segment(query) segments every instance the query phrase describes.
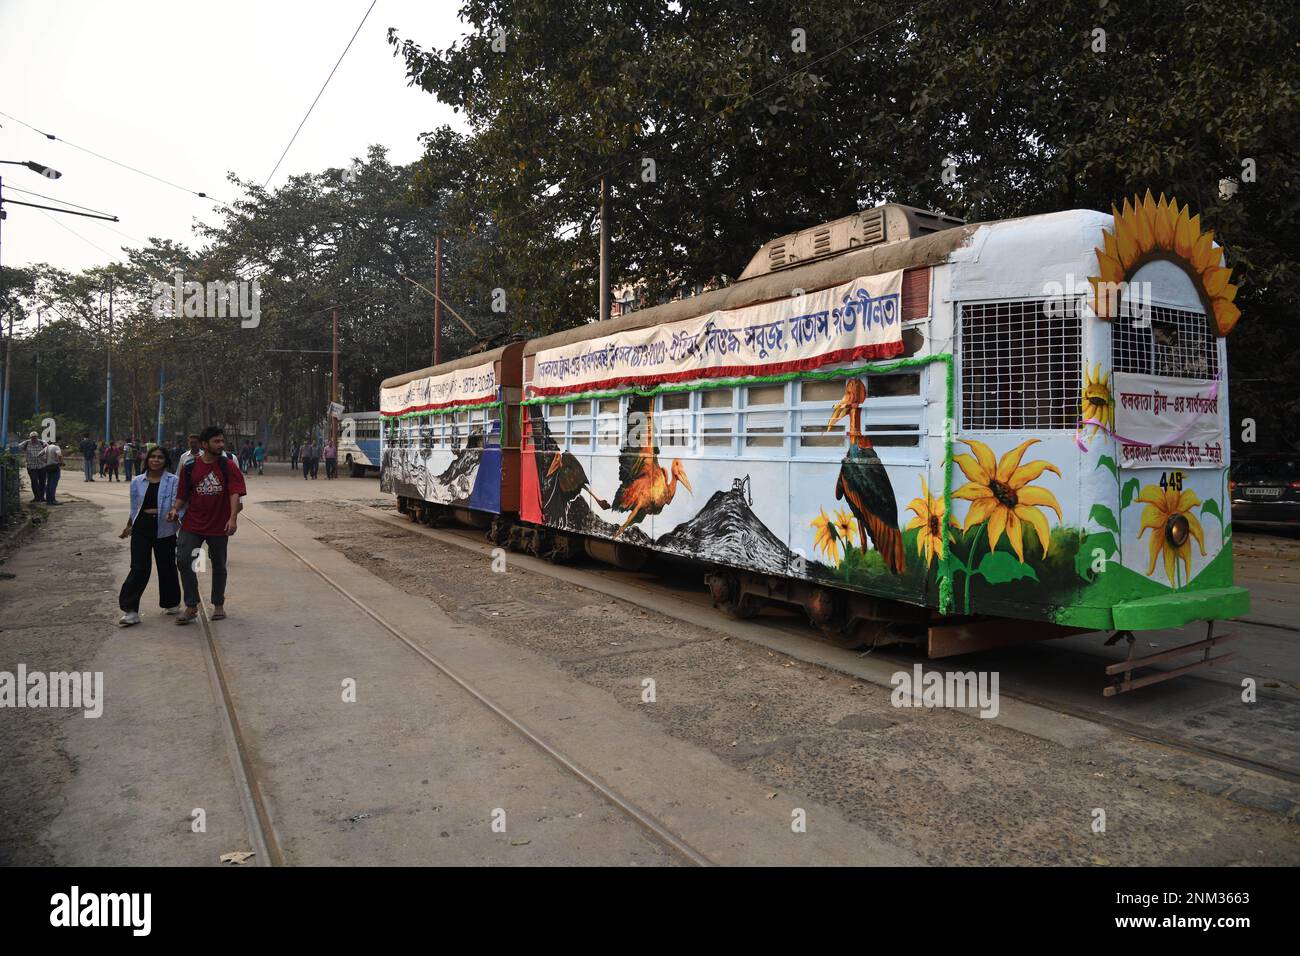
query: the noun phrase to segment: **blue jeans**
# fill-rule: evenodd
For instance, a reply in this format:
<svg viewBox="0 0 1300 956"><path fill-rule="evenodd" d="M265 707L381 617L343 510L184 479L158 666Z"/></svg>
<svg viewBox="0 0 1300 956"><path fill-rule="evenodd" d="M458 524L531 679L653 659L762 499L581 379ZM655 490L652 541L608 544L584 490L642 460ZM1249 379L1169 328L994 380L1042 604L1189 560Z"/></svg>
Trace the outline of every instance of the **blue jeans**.
<svg viewBox="0 0 1300 956"><path fill-rule="evenodd" d="M84 461L84 480L89 481L93 481L94 462L93 457L86 457Z"/></svg>
<svg viewBox="0 0 1300 956"><path fill-rule="evenodd" d="M132 458L126 457L123 462L125 479L129 482L132 478L133 464Z"/></svg>
<svg viewBox="0 0 1300 956"><path fill-rule="evenodd" d="M56 503L55 498L56 488L60 480L61 470L58 466L51 466L46 468L45 477L45 501L48 505Z"/></svg>

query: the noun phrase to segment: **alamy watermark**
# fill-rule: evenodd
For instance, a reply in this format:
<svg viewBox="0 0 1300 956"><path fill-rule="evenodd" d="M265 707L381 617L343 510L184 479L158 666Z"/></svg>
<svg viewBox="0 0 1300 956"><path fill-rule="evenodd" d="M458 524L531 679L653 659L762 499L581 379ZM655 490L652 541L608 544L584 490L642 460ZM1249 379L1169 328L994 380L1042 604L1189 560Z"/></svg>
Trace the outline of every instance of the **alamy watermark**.
<svg viewBox="0 0 1300 956"><path fill-rule="evenodd" d="M29 672L25 664L19 663L16 672L0 671L0 708L72 708L83 709L85 718L99 718L103 711L103 672Z"/></svg>
<svg viewBox="0 0 1300 956"><path fill-rule="evenodd" d="M182 272L177 270L172 286L156 281L153 285L153 314L160 317L173 316L214 319L239 317L242 328L256 328L260 323L260 284L257 279L232 281L212 280L205 283L194 281L184 281Z"/></svg>
<svg viewBox="0 0 1300 956"><path fill-rule="evenodd" d="M921 664L916 663L912 672L898 671L891 676L890 683L895 687L891 694L891 702L894 707L955 708L978 708L980 718L997 718L999 707L999 672L952 672L924 671Z"/></svg>

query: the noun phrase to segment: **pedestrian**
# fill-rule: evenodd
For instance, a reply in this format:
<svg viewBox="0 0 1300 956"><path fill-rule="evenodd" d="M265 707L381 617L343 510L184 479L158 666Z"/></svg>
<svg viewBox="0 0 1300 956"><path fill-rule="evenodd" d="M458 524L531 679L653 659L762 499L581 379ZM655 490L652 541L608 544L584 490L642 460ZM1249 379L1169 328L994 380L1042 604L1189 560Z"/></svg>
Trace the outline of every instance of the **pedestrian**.
<svg viewBox="0 0 1300 956"><path fill-rule="evenodd" d="M313 476L314 466L315 446L310 436L306 436L301 449L301 456L304 480L306 480Z"/></svg>
<svg viewBox="0 0 1300 956"><path fill-rule="evenodd" d="M253 451L253 458L256 468L257 473L260 477L264 472L264 464L266 456L266 450L260 440Z"/></svg>
<svg viewBox="0 0 1300 956"><path fill-rule="evenodd" d="M197 458L201 453L200 440L198 434L192 434L188 436L188 449L180 456L177 468L177 475L189 463Z"/></svg>
<svg viewBox="0 0 1300 956"><path fill-rule="evenodd" d="M44 455L45 467L45 504L50 505L60 504L56 499L56 489L60 480L63 463L63 452L56 440L45 445Z"/></svg>
<svg viewBox="0 0 1300 956"><path fill-rule="evenodd" d="M105 457L105 453L107 449L107 442L101 441L97 452L99 477L104 478L106 477L107 462Z"/></svg>
<svg viewBox="0 0 1300 956"><path fill-rule="evenodd" d="M188 624L196 618L199 599L198 584L193 561L202 545L206 542L212 573L212 621L226 618L224 609L228 539L237 531L237 516L242 508L241 497L247 493L244 478L237 465L224 454L224 430L212 424L200 433L201 454L181 470L176 498L167 517L174 521L181 508L186 508L178 537L176 561L182 584L185 610L177 619L178 624Z"/></svg>
<svg viewBox="0 0 1300 956"><path fill-rule="evenodd" d="M84 482L94 482L93 472L95 460L96 444L88 433L83 433L83 437L78 447L83 457Z"/></svg>
<svg viewBox="0 0 1300 956"><path fill-rule="evenodd" d="M252 471L253 463L254 447L251 439L246 439L242 449L242 456L241 469L246 473Z"/></svg>
<svg viewBox="0 0 1300 956"><path fill-rule="evenodd" d="M132 480L136 451L136 443L133 437L128 437L122 448L122 464L125 479L128 483Z"/></svg>
<svg viewBox="0 0 1300 956"><path fill-rule="evenodd" d="M151 560L157 565L159 586L159 604L166 614L176 614L179 610L181 595L176 556L177 528L175 520L168 517L174 506L179 479L168 470L171 463L168 451L156 445L146 456L144 470L130 482L130 508L128 522L118 537L130 537L130 571L120 590L119 607L124 612L118 623L124 627L139 623L139 603L151 575Z"/></svg>
<svg viewBox="0 0 1300 956"><path fill-rule="evenodd" d="M181 436L177 435L169 451L169 455L172 465L173 474L177 472L180 466L181 458L185 450L185 446Z"/></svg>
<svg viewBox="0 0 1300 956"><path fill-rule="evenodd" d="M291 471L297 471L301 445L295 440L291 443L291 447L290 451L291 455Z"/></svg>
<svg viewBox="0 0 1300 956"><path fill-rule="evenodd" d="M110 481L119 481L119 461L121 453L121 449L116 442L110 442L105 452L106 470Z"/></svg>
<svg viewBox="0 0 1300 956"><path fill-rule="evenodd" d="M156 444L152 442L142 441L136 443L135 464L134 470L135 474L143 474L145 469L145 460L148 453Z"/></svg>
<svg viewBox="0 0 1300 956"><path fill-rule="evenodd" d="M336 475L337 449L332 439L326 441L323 448L322 455L325 463L327 480L334 479Z"/></svg>
<svg viewBox="0 0 1300 956"><path fill-rule="evenodd" d="M28 439L17 446L19 452L23 453L33 496L32 502L37 503L43 500L45 493L45 464L44 455L45 443L41 440L37 431L33 430L29 435Z"/></svg>

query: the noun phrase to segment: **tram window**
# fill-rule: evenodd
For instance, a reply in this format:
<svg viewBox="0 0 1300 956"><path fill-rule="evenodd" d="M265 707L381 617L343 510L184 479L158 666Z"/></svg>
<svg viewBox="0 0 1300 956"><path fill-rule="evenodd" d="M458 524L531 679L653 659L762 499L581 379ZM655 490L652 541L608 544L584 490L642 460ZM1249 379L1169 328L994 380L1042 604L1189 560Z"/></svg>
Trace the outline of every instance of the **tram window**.
<svg viewBox="0 0 1300 956"><path fill-rule="evenodd" d="M785 385L765 385L763 386L751 386L746 389L746 397L747 407L785 404Z"/></svg>
<svg viewBox="0 0 1300 956"><path fill-rule="evenodd" d="M868 398L896 396L916 396L920 394L920 373L900 373L898 374L872 375L867 380Z"/></svg>
<svg viewBox="0 0 1300 956"><path fill-rule="evenodd" d="M673 392L660 395L661 409L665 411L676 410L688 410L690 407L690 402L691 396L689 392Z"/></svg>
<svg viewBox="0 0 1300 956"><path fill-rule="evenodd" d="M730 408L733 404L732 389L709 389L701 392L701 408Z"/></svg>
<svg viewBox="0 0 1300 956"><path fill-rule="evenodd" d="M570 429L569 444L572 446L581 446L586 447L590 445L591 431L591 424L590 419L574 420L570 424Z"/></svg>
<svg viewBox="0 0 1300 956"><path fill-rule="evenodd" d="M618 446L620 433L620 423L618 419L613 417L599 419L597 423L597 444L603 446Z"/></svg>
<svg viewBox="0 0 1300 956"><path fill-rule="evenodd" d="M721 447L730 447L733 443L732 433L734 429L735 415L706 415L701 417L701 441L704 446Z"/></svg>
<svg viewBox="0 0 1300 956"><path fill-rule="evenodd" d="M746 447L780 447L784 445L784 436L786 416L784 412L777 413L767 412L766 413L746 415L746 434L745 443Z"/></svg>
<svg viewBox="0 0 1300 956"><path fill-rule="evenodd" d="M962 428L973 430L1073 430L1078 418L1078 404L1082 383L1081 319L1072 302L1062 317L1058 308L1049 313L1041 300L965 304L961 306L960 357Z"/></svg>
<svg viewBox="0 0 1300 956"><path fill-rule="evenodd" d="M1204 313L1151 305L1145 316L1121 315L1112 322L1113 366L1115 371L1194 379L1212 379L1218 376L1218 337L1212 330Z"/></svg>
<svg viewBox="0 0 1300 956"><path fill-rule="evenodd" d="M656 424L656 437L660 439L665 446L678 447L687 447L691 444L692 418L690 409L691 403L691 396L689 392L664 393L660 398L660 417Z"/></svg>
<svg viewBox="0 0 1300 956"><path fill-rule="evenodd" d="M835 380L807 381L800 383L800 401L805 403L810 402L838 402L844 394L846 386L844 379Z"/></svg>
<svg viewBox="0 0 1300 956"><path fill-rule="evenodd" d="M544 415L547 419L564 418L568 415L568 408L567 404L548 404L543 406Z"/></svg>
<svg viewBox="0 0 1300 956"><path fill-rule="evenodd" d="M616 398L601 400L598 403L598 414L618 414L620 411L620 400Z"/></svg>
<svg viewBox="0 0 1300 956"><path fill-rule="evenodd" d="M885 424L873 429L867 429L866 436L873 445L879 447L918 447L920 439L919 426L904 424Z"/></svg>
<svg viewBox="0 0 1300 956"><path fill-rule="evenodd" d="M828 431L824 424L803 424L801 428L800 443L801 447L843 447L845 443L845 423L839 422Z"/></svg>

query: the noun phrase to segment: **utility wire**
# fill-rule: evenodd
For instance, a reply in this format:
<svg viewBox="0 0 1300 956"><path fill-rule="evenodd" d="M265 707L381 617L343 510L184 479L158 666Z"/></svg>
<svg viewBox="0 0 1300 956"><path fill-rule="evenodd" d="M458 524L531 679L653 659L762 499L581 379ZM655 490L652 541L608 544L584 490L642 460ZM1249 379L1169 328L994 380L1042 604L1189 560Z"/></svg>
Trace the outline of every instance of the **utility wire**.
<svg viewBox="0 0 1300 956"><path fill-rule="evenodd" d="M98 210L54 197L50 197L42 194L16 187L10 186L8 190L59 203L89 212L112 218L117 218Z"/></svg>
<svg viewBox="0 0 1300 956"><path fill-rule="evenodd" d="M370 5L347 45L333 67L292 137L263 185L263 190L267 187L292 146L338 68L374 7L378 0L372 0Z"/></svg>
<svg viewBox="0 0 1300 956"><path fill-rule="evenodd" d="M231 208L227 203L209 196L205 192L194 190L157 175L107 156L40 129L8 113L0 111L0 115L12 120L50 140L59 142L115 165L200 198L204 198L227 208Z"/></svg>

